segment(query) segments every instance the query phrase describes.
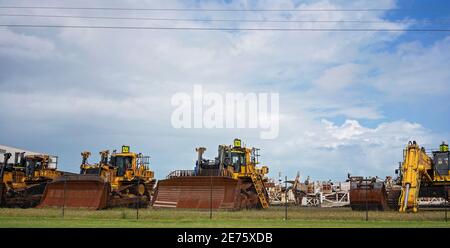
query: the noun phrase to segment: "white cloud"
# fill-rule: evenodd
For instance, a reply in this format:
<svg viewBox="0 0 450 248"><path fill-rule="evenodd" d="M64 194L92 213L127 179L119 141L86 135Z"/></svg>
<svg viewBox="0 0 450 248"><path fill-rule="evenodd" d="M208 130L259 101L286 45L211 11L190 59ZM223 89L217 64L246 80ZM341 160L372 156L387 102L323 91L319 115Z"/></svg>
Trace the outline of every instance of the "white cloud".
<svg viewBox="0 0 450 248"><path fill-rule="evenodd" d="M38 59L43 57L47 57L55 51L53 42L36 36L16 33L4 28L0 28L0 55L6 55L14 57L22 57L34 59Z"/></svg>
<svg viewBox="0 0 450 248"><path fill-rule="evenodd" d="M402 150L410 140L415 140L421 145L429 149L435 148L440 138L419 124L406 121L383 122L372 128L361 125L358 121L347 119L340 126L328 120L299 122L299 119L293 119L282 124L283 136L280 141L283 145L277 144L269 145L262 151L270 153L264 157L269 157L273 172L298 171L322 179L334 178L345 179L347 172L367 176L381 176L392 175L402 158Z"/></svg>
<svg viewBox="0 0 450 248"><path fill-rule="evenodd" d="M374 128L364 127L356 120L346 119L343 124L339 125L323 118L320 122L311 122L312 127L304 128L305 131L296 133L297 137L291 136L289 143L293 145L307 146L311 148L332 148L337 149L343 146L368 146L377 145L397 147L403 147L410 140L416 140L425 145L431 145L431 132L420 125L421 124L404 121L383 122L379 124Z"/></svg>
<svg viewBox="0 0 450 248"><path fill-rule="evenodd" d="M403 99L407 101L411 100L411 96L416 96L426 94L434 94L436 95L449 94L450 90L448 83L450 79L450 72L447 68L450 57L449 49L450 45L450 35L445 38L437 41L433 44L426 46L417 41L400 44L393 53L383 53L373 54L371 60L371 66L375 69L376 73L370 81L382 91L388 93L394 97L405 96L410 96Z"/></svg>
<svg viewBox="0 0 450 248"><path fill-rule="evenodd" d="M350 86L358 79L358 74L360 70L359 66L351 63L343 64L328 69L316 80L316 84L323 90L332 91L334 92Z"/></svg>

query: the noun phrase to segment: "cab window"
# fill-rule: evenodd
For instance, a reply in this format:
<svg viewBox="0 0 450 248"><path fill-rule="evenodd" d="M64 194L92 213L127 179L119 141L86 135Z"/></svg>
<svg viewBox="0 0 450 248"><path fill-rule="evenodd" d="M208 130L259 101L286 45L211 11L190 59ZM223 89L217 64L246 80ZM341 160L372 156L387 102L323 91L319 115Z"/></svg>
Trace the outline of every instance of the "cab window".
<svg viewBox="0 0 450 248"><path fill-rule="evenodd" d="M132 159L131 157L117 156L112 160L112 166L116 167L118 176L122 176L124 175L126 170L132 168Z"/></svg>
<svg viewBox="0 0 450 248"><path fill-rule="evenodd" d="M33 175L35 170L37 170L41 169L42 164L41 161L39 161L31 159L27 159L26 162L26 174L27 176L31 176Z"/></svg>
<svg viewBox="0 0 450 248"><path fill-rule="evenodd" d="M232 164L235 172L236 170L236 172L240 171L240 167L244 165L245 165L245 157L243 153L232 153L231 156Z"/></svg>

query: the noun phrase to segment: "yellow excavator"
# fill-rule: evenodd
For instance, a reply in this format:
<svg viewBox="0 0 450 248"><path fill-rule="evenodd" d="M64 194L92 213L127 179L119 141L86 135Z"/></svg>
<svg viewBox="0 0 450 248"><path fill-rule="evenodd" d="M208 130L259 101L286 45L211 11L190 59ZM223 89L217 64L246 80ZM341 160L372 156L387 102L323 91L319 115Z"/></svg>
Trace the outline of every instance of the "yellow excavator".
<svg viewBox="0 0 450 248"><path fill-rule="evenodd" d="M154 172L149 169L149 157L138 153L131 152L129 146L122 146L122 150L119 154L115 150L110 156L108 150L100 152L100 162L95 164L89 164L88 159L91 153L86 151L81 153L82 157L82 163L80 167L80 174L60 177L53 182L47 185L41 202L40 207L62 206L69 207L76 207L96 209L101 209L119 206L138 206L146 207L150 203L155 183Z"/></svg>
<svg viewBox="0 0 450 248"><path fill-rule="evenodd" d="M434 196L443 197L448 199L448 191L447 187L450 183L449 153L447 144L443 142L440 146L439 151L432 151L433 158L428 156L424 148L419 146L415 141L409 143L404 152L404 160L401 166L401 193L398 204L400 213L409 211L413 212L417 212L418 208L418 201L419 197L429 197Z"/></svg>
<svg viewBox="0 0 450 248"><path fill-rule="evenodd" d="M442 143L438 151L432 151L431 158L426 152L425 148L419 146L416 141L410 141L407 145L403 155L403 162L400 163L400 169L395 172L400 175L394 180L389 176L384 182L375 178L367 179L353 177L351 181L350 198L350 205L354 210L375 209L381 210L390 209L398 209L399 212L417 212L419 207L419 199L423 197L430 198L445 198L447 203L449 199L450 173L448 144Z"/></svg>
<svg viewBox="0 0 450 248"><path fill-rule="evenodd" d="M207 148L201 147L197 148L198 158L194 170L180 170L174 171L167 176L167 179L158 181L158 183L153 203L153 207L158 208L183 208L206 209L210 208L219 209L264 208L269 208L269 198L264 183L266 180L265 176L268 172L268 167L264 166L257 168L259 154L258 153L259 149L243 147L240 140L235 138L233 146L229 145L219 145L218 152L218 156L213 160L208 160L203 158L203 154Z"/></svg>
<svg viewBox="0 0 450 248"><path fill-rule="evenodd" d="M19 207L23 208L36 206L39 203L45 188L47 184L57 178L65 173L57 170L57 157L51 156L44 154L25 155L25 153L16 153L14 163L8 163L12 155L9 152L4 155L4 161L0 173L0 205L8 207Z"/></svg>

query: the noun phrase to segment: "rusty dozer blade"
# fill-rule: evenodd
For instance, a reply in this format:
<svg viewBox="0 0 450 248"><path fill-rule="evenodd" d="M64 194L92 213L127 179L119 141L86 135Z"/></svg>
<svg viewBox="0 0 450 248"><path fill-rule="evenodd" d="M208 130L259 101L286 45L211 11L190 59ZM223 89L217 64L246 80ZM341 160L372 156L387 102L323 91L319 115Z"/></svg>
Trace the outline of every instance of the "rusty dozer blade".
<svg viewBox="0 0 450 248"><path fill-rule="evenodd" d="M207 176L187 176L183 177L177 177L159 181L156 190L153 202L153 207L158 208L180 208L203 209L208 209L212 207L214 209L239 209L240 205L240 180L233 179L229 177L215 176L211 177Z"/></svg>
<svg viewBox="0 0 450 248"><path fill-rule="evenodd" d="M45 190L40 205L37 207L69 207L78 208L101 209L107 208L110 194L110 184L106 182L101 178L95 175L72 175L68 176L64 176L60 177L48 184Z"/></svg>
<svg viewBox="0 0 450 248"><path fill-rule="evenodd" d="M383 182L374 182L370 183L370 182L363 181L361 182L351 182L350 197L350 205L353 210L366 210L366 208L369 210L379 210L383 211L388 209L387 198L387 193Z"/></svg>

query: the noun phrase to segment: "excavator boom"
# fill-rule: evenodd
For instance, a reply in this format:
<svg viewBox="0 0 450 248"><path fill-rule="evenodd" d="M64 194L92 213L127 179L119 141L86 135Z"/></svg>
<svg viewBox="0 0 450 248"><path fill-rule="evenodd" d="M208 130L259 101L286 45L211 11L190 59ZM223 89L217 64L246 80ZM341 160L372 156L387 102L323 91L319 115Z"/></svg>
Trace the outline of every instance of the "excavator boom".
<svg viewBox="0 0 450 248"><path fill-rule="evenodd" d="M422 181L433 182L431 176L426 172L432 168L432 160L426 153L424 149L419 147L415 141L409 143L405 151L405 156L404 161L402 164L402 187L398 205L399 205L399 211L404 212L408 211L417 212L418 206L418 202L420 187Z"/></svg>

